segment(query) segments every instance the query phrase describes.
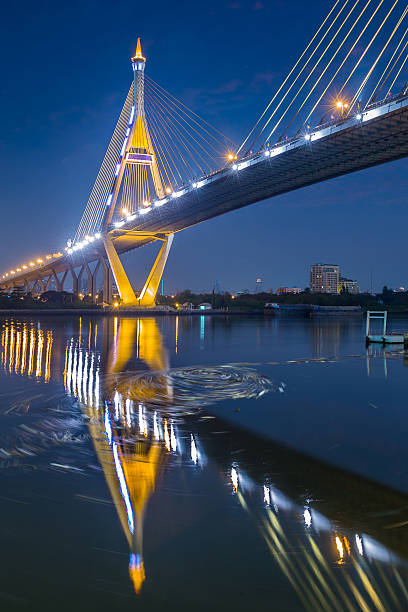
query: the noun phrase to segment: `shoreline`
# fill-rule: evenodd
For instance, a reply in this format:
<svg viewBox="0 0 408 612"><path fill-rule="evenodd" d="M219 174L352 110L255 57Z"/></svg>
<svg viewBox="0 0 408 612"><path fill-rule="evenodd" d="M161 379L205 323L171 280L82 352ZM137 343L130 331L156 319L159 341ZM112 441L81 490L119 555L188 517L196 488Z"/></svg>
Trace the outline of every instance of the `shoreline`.
<svg viewBox="0 0 408 612"><path fill-rule="evenodd" d="M46 315L55 316L71 315L108 316L133 316L137 317L144 316L220 316L262 316L270 319L279 318L290 319L307 318L300 315L290 314L289 313L284 315L267 312L263 310L223 310L219 309L209 310L200 310L182 311L168 310L161 308L154 309L124 308L116 308L115 307L102 309L92 308L69 308L7 309L0 309L0 316L5 315L37 315L42 316ZM365 311L359 313L333 312L323 313L310 317L314 319L332 319L336 318L349 319L359 319L364 317ZM394 315L408 316L408 311L388 310L388 316Z"/></svg>
<svg viewBox="0 0 408 612"><path fill-rule="evenodd" d="M154 309L118 308L97 309L93 308L84 309L78 308L68 308L64 309L0 309L0 315L36 314L41 315L61 315L68 314L108 316L134 315L138 317L143 316L197 316L220 315L264 315L263 311L247 310L240 310L228 311L215 309L211 310L176 311L172 310Z"/></svg>

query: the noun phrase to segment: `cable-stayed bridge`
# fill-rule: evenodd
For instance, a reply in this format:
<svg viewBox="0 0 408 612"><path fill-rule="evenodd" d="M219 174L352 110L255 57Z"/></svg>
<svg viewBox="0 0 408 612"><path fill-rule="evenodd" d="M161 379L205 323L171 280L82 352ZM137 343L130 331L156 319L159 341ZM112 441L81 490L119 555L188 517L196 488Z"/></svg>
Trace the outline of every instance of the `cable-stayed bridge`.
<svg viewBox="0 0 408 612"><path fill-rule="evenodd" d="M22 284L28 292L39 293L53 287L62 291L68 277L72 281L73 291L78 294L85 275L89 294L94 300L97 292L97 277L103 273L103 301L112 303L112 278L116 284L123 304L154 307L155 298L175 233L226 212L309 185L408 156L408 95L405 83L408 54L408 5L395 0L337 0L241 145L237 147L224 135L145 75L146 62L139 40L132 64L134 78L75 236L69 239L61 251L34 259L3 273L0 279L0 288L9 289ZM161 242L160 251L141 291L136 295L121 262L119 255L154 241Z"/></svg>

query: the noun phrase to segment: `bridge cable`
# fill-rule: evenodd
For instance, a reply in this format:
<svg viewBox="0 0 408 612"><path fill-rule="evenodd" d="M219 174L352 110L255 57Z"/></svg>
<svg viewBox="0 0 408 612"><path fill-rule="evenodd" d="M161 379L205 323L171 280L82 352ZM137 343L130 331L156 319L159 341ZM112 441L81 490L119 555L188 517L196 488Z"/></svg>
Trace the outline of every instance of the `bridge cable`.
<svg viewBox="0 0 408 612"><path fill-rule="evenodd" d="M252 144L254 144L266 128L286 98L297 81L308 65L310 61L336 22L342 12L345 8L349 0L346 0L344 4L313 51L296 77L274 110L271 114ZM333 42L344 23L344 20L343 23L334 35L318 59L312 67L297 92L290 103L286 108L285 114L309 80ZM280 120L265 142L267 142L269 138L279 124L281 120Z"/></svg>
<svg viewBox="0 0 408 612"><path fill-rule="evenodd" d="M337 0L328 14L304 50L291 70L288 74L259 118L254 126L251 130L248 135L238 149L236 154L239 154L242 149L248 141L263 118L281 91L283 89L297 67L324 26L338 4L341 0Z"/></svg>
<svg viewBox="0 0 408 612"><path fill-rule="evenodd" d="M168 108L163 107L163 103L159 100L155 100L155 102L159 108L159 111L163 109L165 112L167 109L167 120L169 119L169 115L180 127L180 136L184 139L183 131L208 155L210 155L204 145L201 144L198 139L191 135L178 119L173 110ZM213 145L204 138L204 141L216 152L218 152L214 145ZM197 153L208 165L208 161L205 160L200 153L196 150ZM193 131L199 135L199 131L192 127ZM214 161L217 161L215 157L211 156ZM181 118L183 122L186 120ZM151 98L154 100L154 97ZM201 171L204 173L204 170Z"/></svg>
<svg viewBox="0 0 408 612"><path fill-rule="evenodd" d="M375 40L398 2L398 0L396 0L392 6L376 31L363 51L355 65L340 89L338 95L340 96L343 91L363 59Z"/></svg>
<svg viewBox="0 0 408 612"><path fill-rule="evenodd" d="M285 131L281 137L285 134L292 124L315 89L346 41L363 15L371 0L368 1L350 28L332 56L326 66L317 79L302 103L289 123ZM364 30L349 51L325 89L307 117L304 123L306 123L310 117L310 116L334 79L348 58L364 31Z"/></svg>
<svg viewBox="0 0 408 612"><path fill-rule="evenodd" d="M381 5L384 0L381 0L377 7L369 19L351 47L343 60L331 79L321 94L309 113L303 123L303 127L308 122L311 116L319 104L336 77L348 59L368 27L375 16ZM371 0L368 1L363 10L364 12Z"/></svg>
<svg viewBox="0 0 408 612"><path fill-rule="evenodd" d="M394 79L391 84L390 87L387 92L386 97L388 97L389 96L393 86L394 86L395 82L399 76L408 59L408 55L407 55L404 60Z"/></svg>
<svg viewBox="0 0 408 612"><path fill-rule="evenodd" d="M346 6L348 0L345 3L317 45L294 80L291 84L273 112L272 113L253 142L252 147L261 135L280 107L301 75L308 65L310 61L331 29L334 25L343 10ZM298 93L292 101L290 105L292 104L311 76L330 46L337 35L336 33L325 49L323 53L315 64L311 69L309 73L298 92Z"/></svg>
<svg viewBox="0 0 408 612"><path fill-rule="evenodd" d="M387 74L384 76L396 54L399 48L403 42L408 32L408 26L402 36L399 42L378 81L369 98L366 104L365 109L371 103L375 102L378 97L380 92L389 78L398 62L401 56L408 44L408 39L407 41L398 55Z"/></svg>
<svg viewBox="0 0 408 612"><path fill-rule="evenodd" d="M402 15L398 21L380 52L372 65L370 69L367 73L352 100L349 109L349 113L350 113L356 101L360 95L374 70L382 56L406 15L408 11L408 5L404 10ZM392 8L389 13L389 15L398 1L396 0Z"/></svg>
<svg viewBox="0 0 408 612"><path fill-rule="evenodd" d="M228 141L232 145L236 144L232 140L193 111L169 92L162 87L150 77L145 74L145 78L149 84L157 89L175 105L183 112L187 115L189 113L198 119L212 130L222 136L223 140L218 142Z"/></svg>
<svg viewBox="0 0 408 612"><path fill-rule="evenodd" d="M200 133L194 126L190 125L186 119L180 114L177 114L177 111L176 111L170 107L166 107L165 102L159 97L155 98L154 94L152 92L152 100L154 100L157 106L159 106L165 111L171 114L175 119L181 125L183 130L187 130L185 126L182 126L181 122L185 122L189 128L193 131L207 143L209 147L210 147L217 153L219 153L219 149L206 138L200 135ZM202 148L206 151L205 147L200 144L201 148ZM195 141L199 144L198 140Z"/></svg>
<svg viewBox="0 0 408 612"><path fill-rule="evenodd" d="M322 53L319 57L312 70L306 78L301 86L295 95L292 100L273 127L266 139L266 143L270 139L273 134L296 99L310 78L320 62L334 41L340 31L343 27L346 22L354 9L360 0L356 0L354 4L338 28L328 44ZM324 74L334 57L333 55L323 72L307 97L308 98L314 89L316 85L320 80L321 76ZM344 41L340 44L342 45Z"/></svg>

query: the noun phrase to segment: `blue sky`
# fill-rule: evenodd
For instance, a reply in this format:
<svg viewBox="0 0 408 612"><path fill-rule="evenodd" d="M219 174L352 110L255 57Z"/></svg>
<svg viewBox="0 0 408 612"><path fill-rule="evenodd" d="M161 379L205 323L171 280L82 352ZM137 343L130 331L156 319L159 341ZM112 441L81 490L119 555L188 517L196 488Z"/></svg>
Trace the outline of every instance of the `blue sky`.
<svg viewBox="0 0 408 612"><path fill-rule="evenodd" d="M325 15L331 3L294 1L174 2L137 3L124 1L30 3L24 1L3 6L0 42L2 65L0 156L2 184L1 203L0 268L6 270L30 258L61 248L77 226L132 77L129 57L133 54L137 38L141 36L149 76L238 143L242 141ZM307 286L309 264L319 261L338 263L346 276L357 279L364 290L369 287L371 270L375 287L408 285L408 276L404 264L407 218L407 161L403 160L304 189L228 214L176 235L164 278L169 291L177 288L210 289L216 280L226 289L254 288L256 277L261 276L265 288L283 285ZM151 247L133 252L125 259L135 284L140 284L155 251Z"/></svg>

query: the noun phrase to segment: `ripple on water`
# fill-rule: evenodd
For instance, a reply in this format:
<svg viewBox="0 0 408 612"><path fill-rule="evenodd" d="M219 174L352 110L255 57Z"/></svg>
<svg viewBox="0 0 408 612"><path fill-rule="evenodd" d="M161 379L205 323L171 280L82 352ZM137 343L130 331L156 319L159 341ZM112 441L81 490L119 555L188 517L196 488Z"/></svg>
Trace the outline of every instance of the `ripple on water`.
<svg viewBox="0 0 408 612"><path fill-rule="evenodd" d="M119 393L125 398L144 403L147 408L151 408L176 411L184 413L198 410L206 406L228 399L256 399L268 393L284 390L284 383L275 384L269 377L260 374L256 371L247 367L240 367L229 365L218 365L214 366L193 366L171 369L160 372L124 373L106 380L107 386Z"/></svg>

